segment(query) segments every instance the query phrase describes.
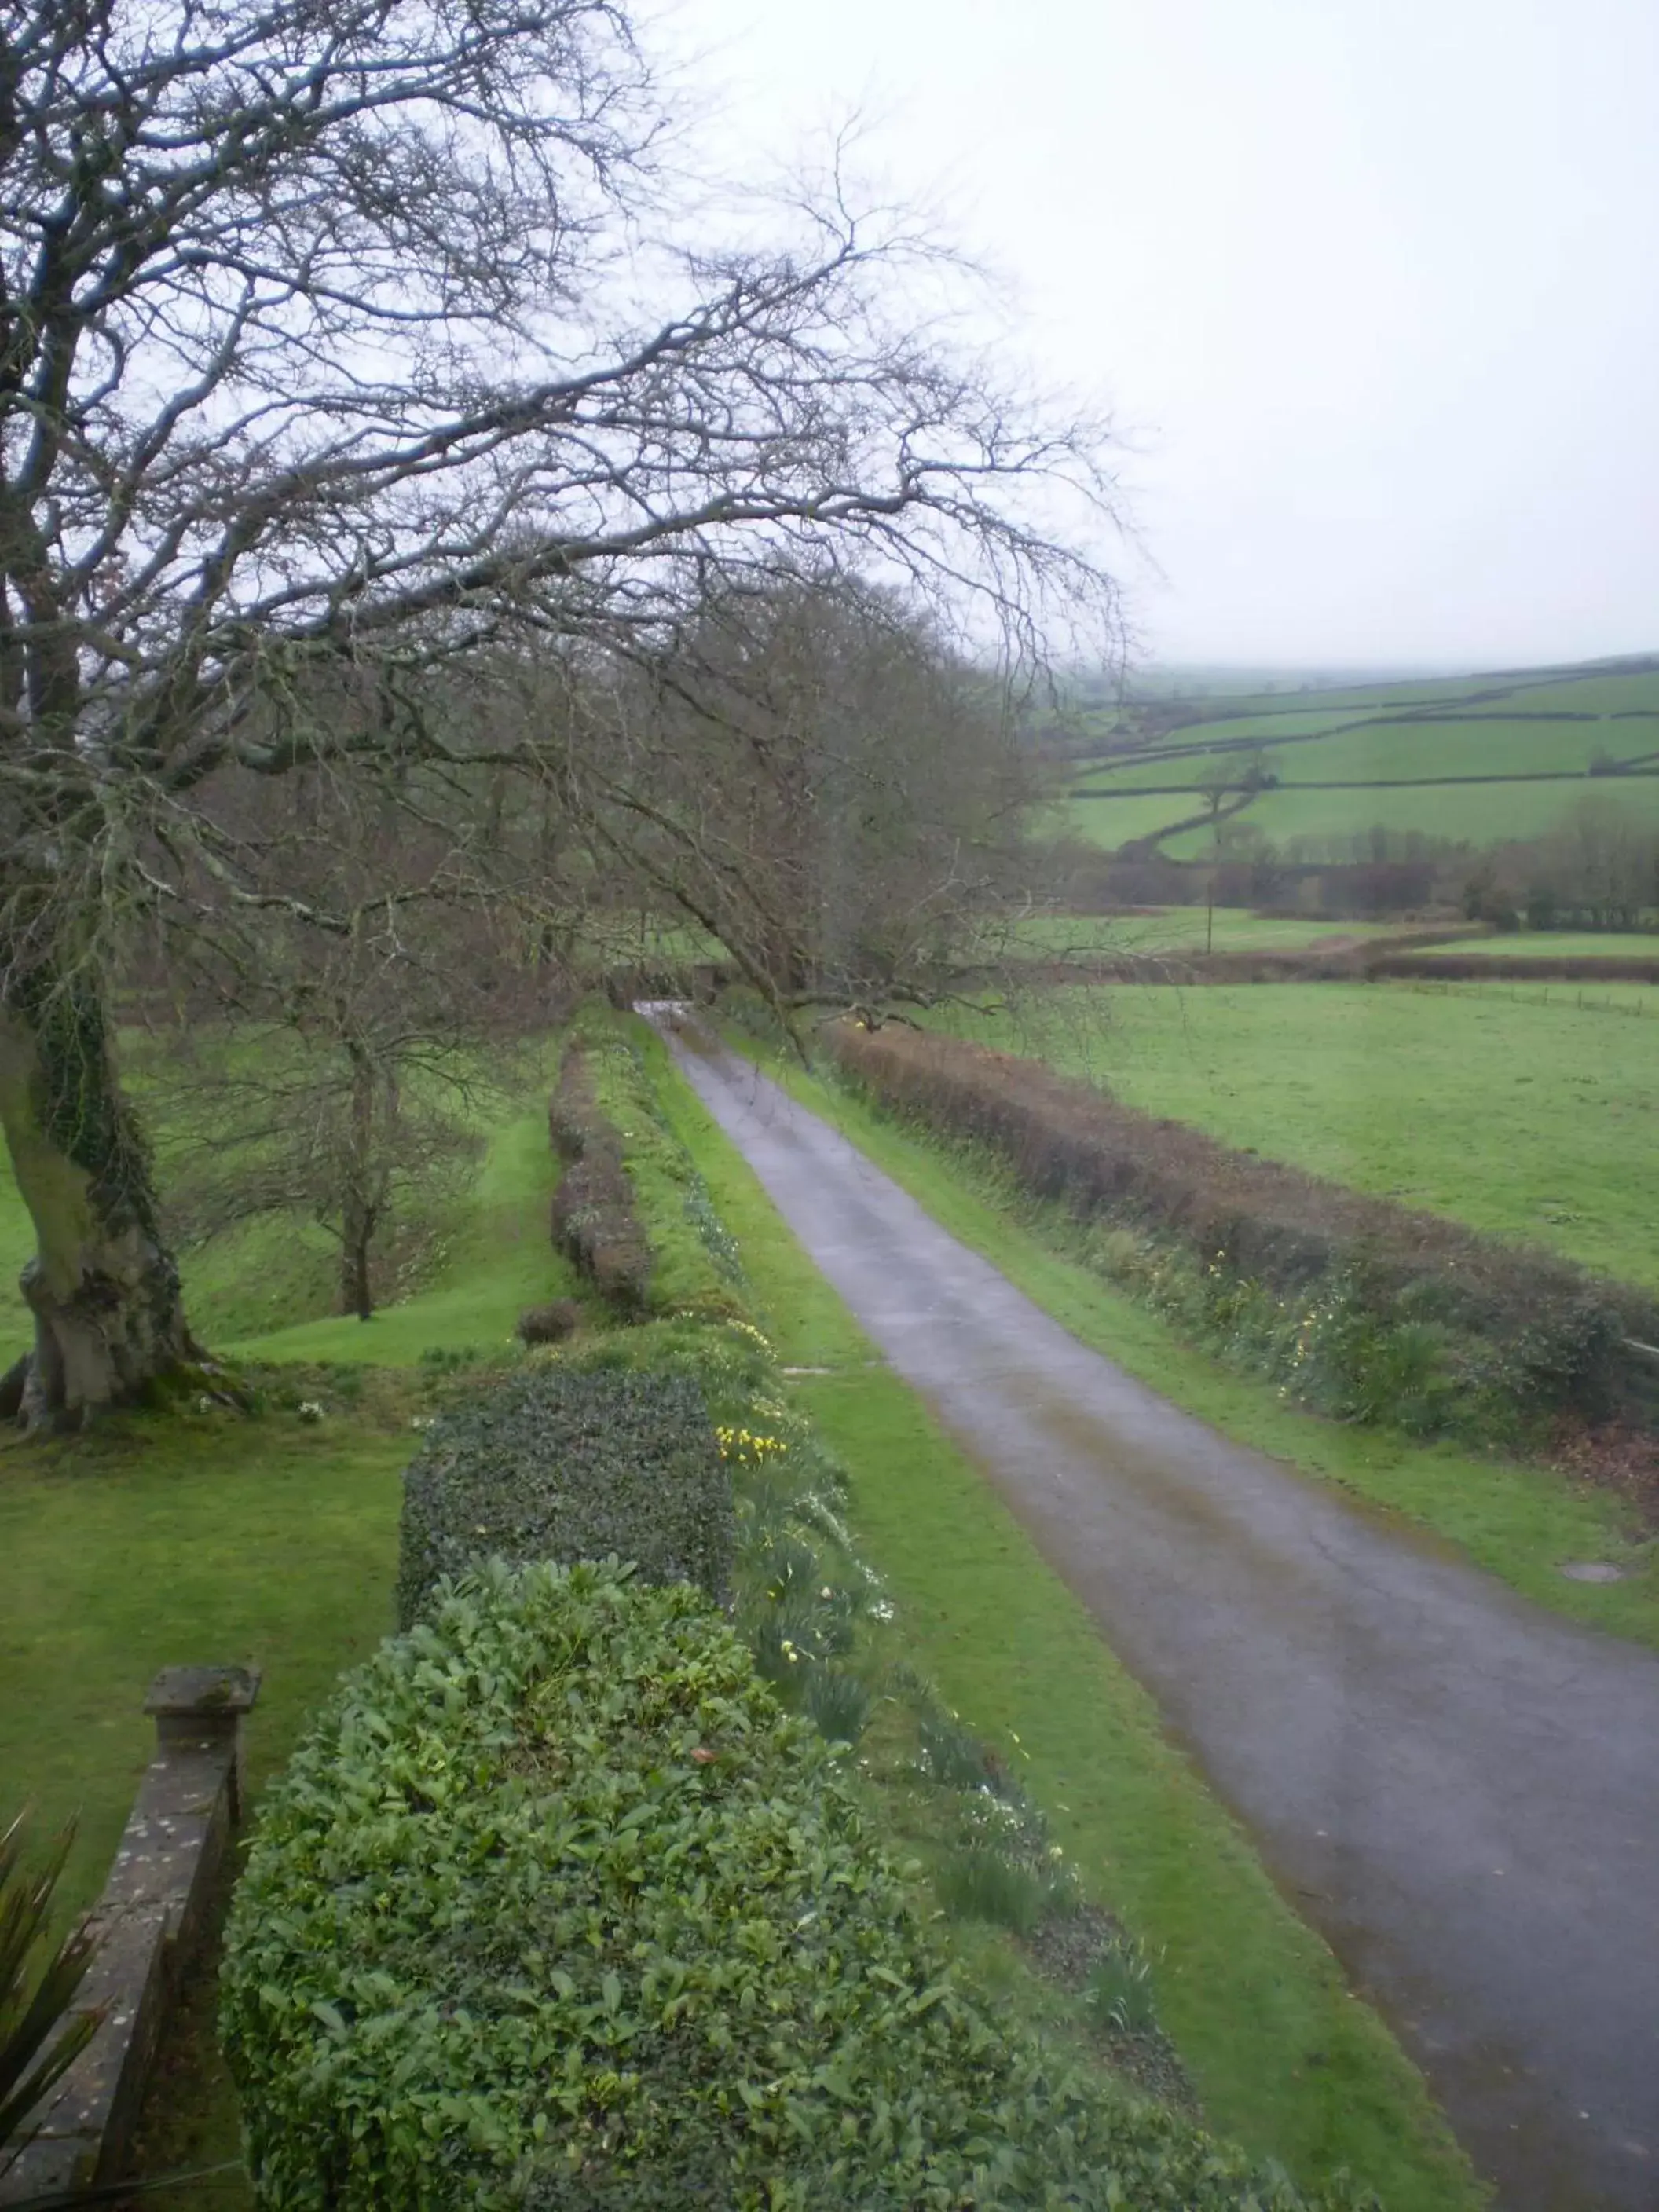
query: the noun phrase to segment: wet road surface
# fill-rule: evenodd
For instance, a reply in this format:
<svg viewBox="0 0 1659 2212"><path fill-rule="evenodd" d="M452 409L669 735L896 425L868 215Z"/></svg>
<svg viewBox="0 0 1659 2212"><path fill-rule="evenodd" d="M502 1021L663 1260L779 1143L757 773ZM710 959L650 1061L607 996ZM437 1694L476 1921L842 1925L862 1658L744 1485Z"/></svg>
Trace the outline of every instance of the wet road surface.
<svg viewBox="0 0 1659 2212"><path fill-rule="evenodd" d="M1422 2065L1466 2148L1510 2212L1655 2212L1659 2206L1659 1654L1575 1627L1532 1606L1437 1545L1213 1432L1090 1351L939 1225L843 1139L734 1055L691 1037L674 1040L684 1072L756 1171L797 1237L897 1372L927 1397L1160 1706L1169 1726L1255 1836L1273 1875Z"/></svg>

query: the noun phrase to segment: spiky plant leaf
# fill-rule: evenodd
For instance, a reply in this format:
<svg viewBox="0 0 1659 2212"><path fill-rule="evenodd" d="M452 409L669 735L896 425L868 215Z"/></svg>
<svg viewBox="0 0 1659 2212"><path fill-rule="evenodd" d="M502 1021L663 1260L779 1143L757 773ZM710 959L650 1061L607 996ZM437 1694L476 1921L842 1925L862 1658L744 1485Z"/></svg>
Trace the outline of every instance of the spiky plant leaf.
<svg viewBox="0 0 1659 2212"><path fill-rule="evenodd" d="M40 1865L31 1869L23 1859L24 1814L19 1814L0 1836L0 2154L8 2151L30 2112L86 2047L102 2021L96 2010L64 2019L96 1948L96 1940L84 1923L50 1946L48 1941L52 1899L73 1840L74 1825L68 1826ZM33 1964L44 1946L46 1956Z"/></svg>

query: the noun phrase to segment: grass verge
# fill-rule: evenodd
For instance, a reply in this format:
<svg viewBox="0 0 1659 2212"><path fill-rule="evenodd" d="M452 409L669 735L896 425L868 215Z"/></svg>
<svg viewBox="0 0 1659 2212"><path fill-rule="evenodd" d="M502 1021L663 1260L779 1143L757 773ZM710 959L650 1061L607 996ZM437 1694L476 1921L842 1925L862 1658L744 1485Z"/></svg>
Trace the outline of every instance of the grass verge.
<svg viewBox="0 0 1659 2212"><path fill-rule="evenodd" d="M1272 1383L1239 1374L1182 1342L1170 1326L1064 1251L1071 1225L1054 1210L1028 1201L958 1149L901 1127L860 1097L737 1036L731 1040L811 1109L823 1115L962 1241L981 1254L1078 1338L1224 1434L1430 1528L1530 1599L1579 1622L1659 1648L1659 1547L1644 1540L1617 1497L1536 1465L1407 1441L1383 1431L1339 1423L1287 1405ZM1629 1580L1586 1584L1561 1576L1564 1562L1607 1560L1629 1570Z"/></svg>
<svg viewBox="0 0 1659 2212"><path fill-rule="evenodd" d="M881 1364L840 1299L798 1246L751 1173L685 1086L670 1077L658 1042L659 1097L741 1253L744 1270L782 1361L811 1372L791 1378L790 1391L852 1475L852 1516L860 1547L893 1593L909 1646L972 1727L1018 1744L1030 1785L1090 1890L1167 1962L1161 1973L1159 2011L1214 2125L1312 2184L1345 2166L1377 2187L1394 2212L1447 2212L1480 2203L1480 2193L1420 2078L1374 2014L1347 1990L1330 1952L1279 1896L1245 1838L1165 1737L1151 1700L1104 1647L1084 1609L1053 1574L970 1462L943 1435L918 1397Z"/></svg>

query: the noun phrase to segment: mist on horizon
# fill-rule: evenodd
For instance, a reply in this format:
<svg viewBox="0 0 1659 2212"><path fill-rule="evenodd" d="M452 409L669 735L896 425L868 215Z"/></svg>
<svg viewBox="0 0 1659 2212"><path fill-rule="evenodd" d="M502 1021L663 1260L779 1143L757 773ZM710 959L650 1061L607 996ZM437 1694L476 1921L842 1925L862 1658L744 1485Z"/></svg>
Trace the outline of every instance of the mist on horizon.
<svg viewBox="0 0 1659 2212"><path fill-rule="evenodd" d="M1154 9L1119 0L848 0L833 14L763 8L758 0L695 0L666 19L737 167L788 162L858 113L854 165L896 198L941 210L949 232L1003 279L1005 307L985 322L1051 380L1115 412L1124 495L1145 549L1106 548L1125 578L1142 662L1441 671L1566 664L1659 647L1659 417L1650 392L1659 342L1658 12L1636 0L1589 0L1571 13L1544 0L1403 0L1386 9L1369 0L1176 0Z"/></svg>

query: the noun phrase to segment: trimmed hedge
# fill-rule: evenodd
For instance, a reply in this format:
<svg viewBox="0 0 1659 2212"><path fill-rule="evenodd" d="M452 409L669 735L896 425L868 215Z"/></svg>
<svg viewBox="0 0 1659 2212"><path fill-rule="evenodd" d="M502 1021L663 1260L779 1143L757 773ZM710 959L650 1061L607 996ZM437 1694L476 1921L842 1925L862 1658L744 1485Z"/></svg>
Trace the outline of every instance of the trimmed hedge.
<svg viewBox="0 0 1659 2212"><path fill-rule="evenodd" d="M702 1393L689 1376L550 1367L498 1382L484 1396L441 1416L405 1474L397 1594L399 1625L407 1628L426 1607L435 1585L491 1556L515 1563L622 1558L649 1583L690 1581L723 1602L731 1578L734 1524L731 1486Z"/></svg>
<svg viewBox="0 0 1659 2212"><path fill-rule="evenodd" d="M697 2206L756 2211L1060 2206L1181 2212L1309 2203L1162 2108L1126 2102L1024 2039L1008 2038L945 1966L902 1876L867 1833L852 1790L802 1724L779 1711L733 1636L687 1587L654 1590L591 1565L490 1570L444 1593L434 1615L351 1675L267 1800L227 1932L222 2022L259 2203L271 2212L635 2212ZM1370 2203L1338 2189L1322 2205Z"/></svg>
<svg viewBox="0 0 1659 2212"><path fill-rule="evenodd" d="M553 1203L553 1236L626 1320L684 1311L713 1321L742 1318L746 1311L735 1249L714 1217L692 1162L665 1122L647 1060L664 1048L644 1023L624 1024L607 1010L588 1006L578 1015L548 1117L554 1147L569 1164Z"/></svg>
<svg viewBox="0 0 1659 2212"><path fill-rule="evenodd" d="M599 1108L585 1048L576 1042L567 1051L549 1110L550 1135L556 1151L567 1165L553 1199L550 1219L553 1240L590 1279L607 1302L628 1318L643 1314L651 1304L653 1254L638 1215L635 1190L624 1164L619 1135Z"/></svg>
<svg viewBox="0 0 1659 2212"><path fill-rule="evenodd" d="M1462 1429L1483 1436L1514 1421L1569 1412L1590 1419L1632 1405L1627 1338L1659 1338L1659 1306L1642 1291L1588 1273L1549 1253L1484 1237L1439 1216L1417 1212L1220 1144L1195 1128L1127 1107L1089 1083L1057 1074L1036 1060L891 1026L872 1032L842 1024L828 1032L836 1062L887 1107L1000 1154L1024 1189L1087 1222L1111 1223L1179 1253L1203 1279L1182 1288L1182 1304L1203 1308L1219 1333L1280 1339L1288 1380L1315 1338L1322 1340L1338 1395L1329 1409L1364 1419L1388 1418L1389 1403L1408 1403L1419 1432Z"/></svg>

